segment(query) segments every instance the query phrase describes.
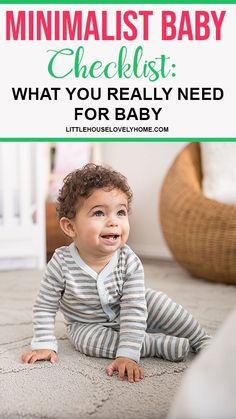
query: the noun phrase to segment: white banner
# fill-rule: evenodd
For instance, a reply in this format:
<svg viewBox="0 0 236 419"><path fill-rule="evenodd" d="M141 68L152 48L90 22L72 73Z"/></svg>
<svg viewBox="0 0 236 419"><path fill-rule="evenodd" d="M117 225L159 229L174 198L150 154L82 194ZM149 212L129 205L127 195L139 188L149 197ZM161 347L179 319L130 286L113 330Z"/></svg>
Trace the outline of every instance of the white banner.
<svg viewBox="0 0 236 419"><path fill-rule="evenodd" d="M110 138L118 137L169 138L236 137L234 97L236 93L235 73L236 5L144 5L51 5L10 5L0 5L1 107L0 137L36 137L83 137Z"/></svg>

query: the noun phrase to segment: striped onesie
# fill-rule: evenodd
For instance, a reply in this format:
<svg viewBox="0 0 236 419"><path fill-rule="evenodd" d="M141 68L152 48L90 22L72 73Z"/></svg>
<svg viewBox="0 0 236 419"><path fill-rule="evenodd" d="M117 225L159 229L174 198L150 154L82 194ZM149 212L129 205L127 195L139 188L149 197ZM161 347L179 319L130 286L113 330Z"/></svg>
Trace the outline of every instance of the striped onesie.
<svg viewBox="0 0 236 419"><path fill-rule="evenodd" d="M126 245L117 251L102 271L98 274L82 260L76 247L73 242L70 246L57 249L47 267L34 307L34 336L31 343L32 350L39 349L50 349L57 352L57 342L54 333L55 316L59 309L65 318L68 336L75 348L86 355L109 358L126 357L138 362L141 357L155 356L174 361L178 361L185 358L190 348L196 352L206 345L209 337L192 315L181 306L172 301L166 294L149 289L145 291L143 267L137 255Z"/></svg>

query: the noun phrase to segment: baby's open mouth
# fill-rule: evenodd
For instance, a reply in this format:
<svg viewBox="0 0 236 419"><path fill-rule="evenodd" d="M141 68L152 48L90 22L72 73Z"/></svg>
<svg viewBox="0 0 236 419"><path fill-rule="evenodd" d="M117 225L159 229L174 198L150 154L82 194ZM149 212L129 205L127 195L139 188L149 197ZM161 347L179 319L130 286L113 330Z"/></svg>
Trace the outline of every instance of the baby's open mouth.
<svg viewBox="0 0 236 419"><path fill-rule="evenodd" d="M115 240L120 236L117 234L108 234L104 235L101 235L102 238L107 239L111 239Z"/></svg>

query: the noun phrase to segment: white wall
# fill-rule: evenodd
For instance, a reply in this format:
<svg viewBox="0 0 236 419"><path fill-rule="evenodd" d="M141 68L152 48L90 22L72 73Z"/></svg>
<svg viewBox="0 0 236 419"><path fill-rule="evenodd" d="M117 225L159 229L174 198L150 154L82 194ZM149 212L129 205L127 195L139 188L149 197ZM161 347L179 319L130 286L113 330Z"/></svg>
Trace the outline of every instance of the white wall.
<svg viewBox="0 0 236 419"><path fill-rule="evenodd" d="M133 143L129 142L120 142L110 143L102 143L102 159L104 164L108 164L126 176L134 193L134 199L132 209L132 213L130 217L131 231L129 240L129 244L135 252L143 256L170 258L171 256L164 242L158 218L158 214L159 194L163 179L168 169L178 152L183 148L186 143L180 142L173 142L163 143L157 142L153 143L145 142L137 142Z"/></svg>
<svg viewBox="0 0 236 419"><path fill-rule="evenodd" d="M45 166L45 143L13 142L2 142L0 145L0 270L34 267L42 269L45 265L45 180L44 176L46 172Z"/></svg>

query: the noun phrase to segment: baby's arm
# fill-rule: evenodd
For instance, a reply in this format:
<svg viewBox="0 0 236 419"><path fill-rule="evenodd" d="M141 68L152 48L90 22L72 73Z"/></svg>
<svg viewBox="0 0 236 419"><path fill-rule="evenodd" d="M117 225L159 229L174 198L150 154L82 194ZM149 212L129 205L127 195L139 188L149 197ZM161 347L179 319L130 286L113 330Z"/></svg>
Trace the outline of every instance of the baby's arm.
<svg viewBox="0 0 236 419"><path fill-rule="evenodd" d="M122 294L120 301L120 335L119 342L116 354L116 358L128 358L138 363L139 362L141 350L145 336L146 329L147 307L145 296L144 275L142 264L137 256L132 252L127 260L126 278L123 285Z"/></svg>
<svg viewBox="0 0 236 419"><path fill-rule="evenodd" d="M130 383L137 382L144 378L144 374L143 370L139 365L140 354L145 334L146 328L147 309L145 295L144 276L142 264L136 255L131 250L126 262L127 267L126 272L126 277L123 286L123 291L120 303L120 336L119 343L116 354L116 359L106 367L106 373L111 376L114 371L118 371L118 378L123 381L126 374Z"/></svg>
<svg viewBox="0 0 236 419"><path fill-rule="evenodd" d="M49 361L53 364L57 362L58 361L58 357L56 353L53 351L49 349L42 349L40 350L33 350L22 354L21 359L22 362L25 363L34 363L39 360L44 360Z"/></svg>
<svg viewBox="0 0 236 419"><path fill-rule="evenodd" d="M27 352L22 355L21 360L26 363L33 363L38 360L48 360L54 363L59 359L56 354L57 350L57 343L54 331L55 317L59 307L60 300L64 291L64 281L62 269L62 264L59 252L57 250L48 264L34 307L34 336L31 342L31 351Z"/></svg>

